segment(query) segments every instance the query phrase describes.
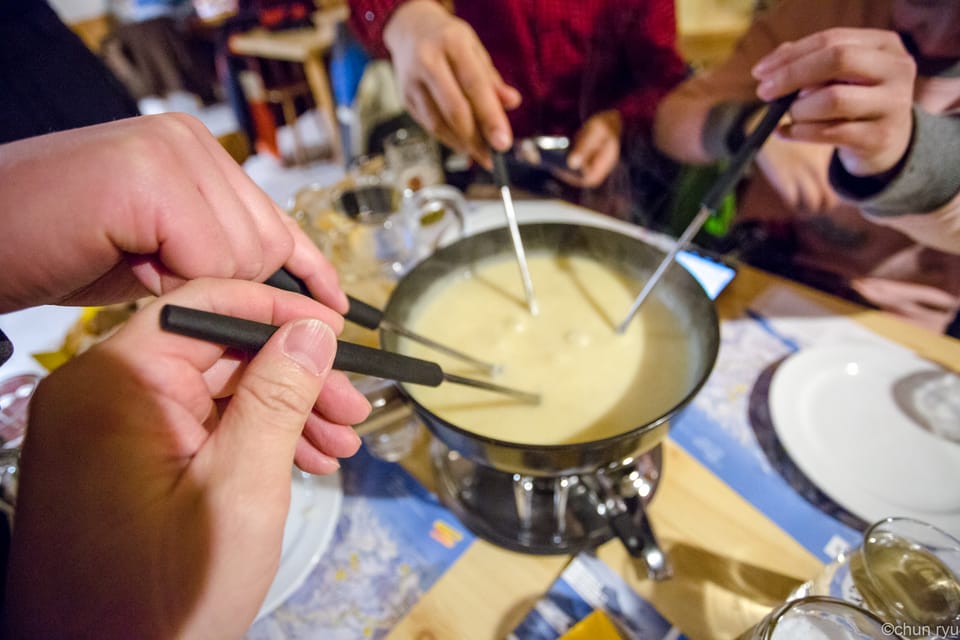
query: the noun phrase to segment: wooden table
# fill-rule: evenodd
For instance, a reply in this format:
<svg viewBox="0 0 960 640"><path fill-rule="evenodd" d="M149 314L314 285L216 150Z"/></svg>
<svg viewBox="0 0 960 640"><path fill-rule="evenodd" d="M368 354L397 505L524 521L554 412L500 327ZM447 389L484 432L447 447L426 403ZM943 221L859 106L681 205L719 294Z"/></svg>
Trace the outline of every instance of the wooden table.
<svg viewBox="0 0 960 640"><path fill-rule="evenodd" d="M665 444L664 475L648 512L661 542L669 554L676 573L673 579L656 583L639 576L620 542L616 539L600 547L598 556L627 580L644 597L693 640L733 638L758 620L800 583L816 574L822 563L699 462L669 440ZM531 556L507 551L478 539L391 631L390 640L417 639L491 640L502 638L514 628L560 574L570 558L566 556ZM816 304L861 323L881 335L914 349L919 355L956 370L960 364L960 341L937 335L881 312L865 310L840 300L744 266L717 303L721 319L740 318L752 300L771 289L786 288L809 298ZM406 460L405 467L429 488L435 486L425 451L419 451Z"/></svg>

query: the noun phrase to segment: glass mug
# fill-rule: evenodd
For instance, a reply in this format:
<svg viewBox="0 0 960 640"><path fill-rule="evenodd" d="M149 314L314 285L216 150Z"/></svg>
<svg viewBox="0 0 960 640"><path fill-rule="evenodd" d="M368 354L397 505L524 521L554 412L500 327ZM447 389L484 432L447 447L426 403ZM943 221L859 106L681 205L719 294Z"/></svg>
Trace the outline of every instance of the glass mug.
<svg viewBox="0 0 960 640"><path fill-rule="evenodd" d="M901 635L907 638L960 638L960 541L932 525L909 518L887 518L872 525L865 532L862 543L854 549L843 552L815 578L798 589L793 596L820 595L839 598L868 609L888 623L892 623Z"/></svg>
<svg viewBox="0 0 960 640"><path fill-rule="evenodd" d="M328 258L336 265L345 284L368 279L385 279L393 282L419 260L433 252L452 227L457 238L462 234L466 205L462 193L454 187L440 185L402 194L386 182L378 180L359 183L331 194L333 210L339 218L335 223L326 225L326 231L315 236L315 240Z"/></svg>
<svg viewBox="0 0 960 640"><path fill-rule="evenodd" d="M843 600L819 596L810 596L787 602L771 612L759 623L739 636L736 640L901 640L900 636L892 624L884 622L872 613Z"/></svg>

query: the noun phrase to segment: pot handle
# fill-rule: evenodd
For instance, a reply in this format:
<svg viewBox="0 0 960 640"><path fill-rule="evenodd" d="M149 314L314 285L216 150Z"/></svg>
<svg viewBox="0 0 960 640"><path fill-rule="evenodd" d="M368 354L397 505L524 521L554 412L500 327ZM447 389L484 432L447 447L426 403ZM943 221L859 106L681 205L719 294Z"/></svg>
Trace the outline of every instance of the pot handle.
<svg viewBox="0 0 960 640"><path fill-rule="evenodd" d="M645 570L646 576L657 581L668 579L672 576L672 570L666 553L661 549L651 524L646 515L642 499L630 499L630 506L621 494L613 481L601 469L594 474L585 474L579 477L597 500L597 512L605 517L611 529L622 542L631 556L639 560Z"/></svg>

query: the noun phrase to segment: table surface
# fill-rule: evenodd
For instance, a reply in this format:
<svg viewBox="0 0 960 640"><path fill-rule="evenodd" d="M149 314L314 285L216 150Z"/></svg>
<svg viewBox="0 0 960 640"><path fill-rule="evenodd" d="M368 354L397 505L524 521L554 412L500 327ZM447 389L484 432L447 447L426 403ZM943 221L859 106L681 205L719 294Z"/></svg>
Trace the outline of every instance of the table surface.
<svg viewBox="0 0 960 640"><path fill-rule="evenodd" d="M656 583L639 574L620 542L616 539L600 547L597 554L692 640L735 637L762 617L800 583L816 574L822 562L680 447L667 440L664 449L664 474L648 512L662 545L669 554L675 570L673 579ZM526 555L505 550L478 539L414 606L388 636L391 640L444 638L473 639L503 638L512 630L564 569L571 557ZM838 315L849 317L880 335L916 351L918 355L956 370L960 364L960 342L908 324L890 314L868 310L743 265L737 276L716 302L721 321L741 317L752 301L776 288L795 292ZM425 447L404 460L404 466L428 488L435 486Z"/></svg>
<svg viewBox="0 0 960 640"><path fill-rule="evenodd" d="M597 555L692 640L732 638L756 622L800 583L816 574L822 562L690 454L668 439L664 445L664 473L647 513L662 545L669 555L674 568L674 578L656 583L639 574L618 539L600 546ZM513 630L566 567L571 556L539 556L510 552L477 538L388 634L390 639L500 639ZM960 369L960 341L938 335L878 311L871 311L742 265L738 274L716 302L721 322L743 317L748 307L762 296L785 290L915 351L920 356L954 370ZM521 222L550 221L583 222L643 235L641 230L558 202L517 202ZM427 488L435 487L425 443L403 461L405 468ZM488 203L472 215L466 231L472 233L503 222L494 203ZM53 348L59 337L48 336L52 343L21 344L21 359L8 365L37 368L26 354ZM67 327L79 311L49 307L48 312L71 315L52 319Z"/></svg>

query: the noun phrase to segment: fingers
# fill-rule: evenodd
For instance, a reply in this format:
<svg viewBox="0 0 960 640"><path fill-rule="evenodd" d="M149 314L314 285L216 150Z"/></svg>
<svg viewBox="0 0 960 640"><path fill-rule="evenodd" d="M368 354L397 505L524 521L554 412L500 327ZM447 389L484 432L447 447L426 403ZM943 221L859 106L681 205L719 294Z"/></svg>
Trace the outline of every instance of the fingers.
<svg viewBox="0 0 960 640"><path fill-rule="evenodd" d="M294 461L304 471L317 474L331 473L339 467L338 458L345 458L354 455L360 447L361 440L351 426L331 422L314 415L309 418L304 426L302 442L297 445Z"/></svg>
<svg viewBox="0 0 960 640"><path fill-rule="evenodd" d="M305 281L318 301L344 314L348 307L346 296L339 286L339 279L335 269L292 218L288 215L259 188L232 159L219 142L209 135L204 125L194 118L184 117L184 124L193 130L201 144L209 154L207 158L211 164L219 169L230 188L235 192L245 208L221 212L228 217L228 224L240 224L239 234L253 234L252 240L241 236L241 240L232 245L240 257L233 277L262 280L270 276L286 262L293 273ZM245 251L242 241L259 242L259 251Z"/></svg>
<svg viewBox="0 0 960 640"><path fill-rule="evenodd" d="M519 92L504 83L473 28L467 23L453 15L438 2L403 3L393 14L384 29L384 41L391 53L397 75L407 107L426 129L451 148L466 153L485 166L491 167L489 146L506 151L512 144L512 132L504 108L515 108L520 102Z"/></svg>
<svg viewBox="0 0 960 640"><path fill-rule="evenodd" d="M405 101L413 117L446 146L457 151L467 153L467 147L447 124L441 111L426 85L417 83L408 88L405 94Z"/></svg>
<svg viewBox="0 0 960 640"><path fill-rule="evenodd" d="M433 61L424 70L423 86L430 97L444 127L451 133L457 149L476 156L484 151L486 146L475 105L468 94L468 87L462 84L461 73L465 73L470 86L469 90L475 94L486 92L493 96L492 85L488 84L483 88L484 79L472 69L465 72L457 68L457 61L447 57L450 53L445 53L443 57Z"/></svg>
<svg viewBox="0 0 960 640"><path fill-rule="evenodd" d="M224 347L188 337L159 331L161 309L166 304L175 304L275 325L281 325L294 319L311 318L319 320L336 332L342 331L343 320L340 315L307 296L279 290L262 284L235 280L197 279L147 305L131 318L120 333L136 332L137 349L147 352L164 354L186 362L198 371L208 371L224 354ZM215 382L210 382L212 391L216 394Z"/></svg>
<svg viewBox="0 0 960 640"><path fill-rule="evenodd" d="M292 228L284 222L292 221L260 187L256 185L213 136L209 134L204 124L195 118L186 117L185 121L196 133L197 137L208 152L211 164L219 169L230 186L245 205L260 245L261 255L243 266L251 271L246 274L237 273L237 277L245 277L258 280L267 277L283 264L291 249L291 240L286 232ZM232 212L235 217L241 212ZM261 263L258 270L256 262ZM293 228L299 229L294 223Z"/></svg>
<svg viewBox="0 0 960 640"><path fill-rule="evenodd" d="M942 332L955 314L956 299L946 292L937 288L877 278L854 278L851 282L852 288L869 301L886 311L909 318L914 322L937 332Z"/></svg>
<svg viewBox="0 0 960 640"><path fill-rule="evenodd" d="M777 70L811 54L818 54L829 51L835 52L828 55L836 55L836 51L852 47L871 49L876 51L899 52L904 51L900 38L894 33L889 31L857 28L833 28L815 33L799 40L783 43L757 63L752 70L754 77L769 76ZM788 90L785 94L802 87L798 86Z"/></svg>
<svg viewBox="0 0 960 640"><path fill-rule="evenodd" d="M447 56L454 74L470 105L478 130L481 135L480 144L486 146L485 142L499 151L506 151L512 146L513 140L511 128L497 90L503 82L482 46L478 41L472 48L458 47L448 50ZM479 151L480 147L474 146L474 151ZM477 55L478 49L482 56Z"/></svg>
<svg viewBox="0 0 960 640"><path fill-rule="evenodd" d="M208 444L216 449L215 464L238 483L255 492L266 490L259 487L279 481L288 482L289 471L303 428L330 371L336 351L336 336L329 326L316 319L302 319L290 322L281 327L251 361L242 375L238 387ZM257 473L250 473L254 465Z"/></svg>
<svg viewBox="0 0 960 640"><path fill-rule="evenodd" d="M338 371L332 371L329 376L326 383L317 400L315 411L318 415L330 422L347 425L356 425L365 420L369 415L371 407L365 396L354 387L345 373Z"/></svg>
<svg viewBox="0 0 960 640"><path fill-rule="evenodd" d="M260 228L254 220L263 214L253 213L257 203L246 202L238 195L237 180L250 182L248 177L229 176L221 170L207 145L213 137L204 129L200 131L192 117L181 114L167 114L142 119L135 125L140 127L127 142L129 158L141 158L141 162L131 162L133 177L144 192L136 196L147 202L133 202L130 207L142 221L142 225L116 225L118 248L133 254L155 254L168 272L159 275L166 278L162 286L180 281L199 276L254 278L264 268Z"/></svg>
<svg viewBox="0 0 960 640"><path fill-rule="evenodd" d="M895 32L864 29L830 29L781 46L754 67L753 75L759 82L757 94L761 99L769 100L796 90L801 92L789 111L792 122L780 129L780 134L792 139L829 144L838 148L843 166L854 175L878 174L891 168L902 158L910 143L913 117L912 106L916 66Z"/></svg>
<svg viewBox="0 0 960 640"><path fill-rule="evenodd" d="M883 53L873 49L851 46L838 46L817 51L796 59L789 64L757 76L760 81L756 94L764 100L770 100L798 89L815 89L834 83L858 84L871 86L883 84L887 79L909 74L913 64L909 57Z"/></svg>
<svg viewBox="0 0 960 640"><path fill-rule="evenodd" d="M896 165L909 148L913 127L913 115L909 96L892 97L885 102L879 102L871 88L846 85L833 85L797 101L793 108L798 116L791 112L793 122L780 126L779 135L793 140L827 144L837 149L841 161L847 171L855 175L870 175L880 173ZM897 102L902 103L902 110L894 109Z"/></svg>
<svg viewBox="0 0 960 640"><path fill-rule="evenodd" d="M503 108L507 110L513 110L520 106L522 102L522 96L517 89L507 84L502 78L499 72L491 65L494 75L494 88Z"/></svg>
<svg viewBox="0 0 960 640"><path fill-rule="evenodd" d="M277 209L294 242L293 249L286 261L286 266L291 273L303 280L316 300L342 314L348 312L349 304L346 294L340 286L338 273L333 265L322 253L316 245L302 230L292 218ZM275 269L262 277L266 278L275 273Z"/></svg>
<svg viewBox="0 0 960 640"><path fill-rule="evenodd" d="M579 178L574 173L572 178L578 186L593 187L603 182L619 161L621 120L618 112L612 110L593 115L576 134L573 148L568 155L567 164L570 169L579 172ZM566 181L573 183L570 174L566 174ZM563 179L565 174L560 173Z"/></svg>

